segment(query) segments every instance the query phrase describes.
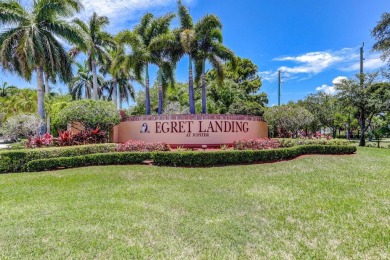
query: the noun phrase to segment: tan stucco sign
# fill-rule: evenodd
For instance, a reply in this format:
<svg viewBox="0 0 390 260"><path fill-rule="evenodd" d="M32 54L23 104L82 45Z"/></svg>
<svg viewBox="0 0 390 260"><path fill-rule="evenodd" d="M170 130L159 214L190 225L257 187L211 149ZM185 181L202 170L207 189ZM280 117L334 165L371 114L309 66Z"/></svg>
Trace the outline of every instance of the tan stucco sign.
<svg viewBox="0 0 390 260"><path fill-rule="evenodd" d="M147 142L165 142L173 146L190 146L213 145L232 144L235 140L262 138L268 137L268 128L267 123L263 121L261 117L251 116L223 115L170 115L168 116L146 116L128 117L121 124L114 127L113 132L113 141L120 143L130 140L141 140Z"/></svg>

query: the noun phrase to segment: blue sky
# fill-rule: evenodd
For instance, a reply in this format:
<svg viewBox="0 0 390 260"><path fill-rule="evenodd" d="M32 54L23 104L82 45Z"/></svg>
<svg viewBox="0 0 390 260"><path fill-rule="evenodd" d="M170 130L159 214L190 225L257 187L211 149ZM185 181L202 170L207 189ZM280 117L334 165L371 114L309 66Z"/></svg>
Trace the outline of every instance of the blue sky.
<svg viewBox="0 0 390 260"><path fill-rule="evenodd" d="M310 93L314 93L318 90L333 92L332 84L342 77L350 77L359 72L359 48L365 41L365 71L376 71L384 64L379 58L379 54L371 52L373 41L369 33L379 20L382 13L390 11L390 1L386 0L367 1L363 0L328 0L320 1L298 0L294 1L288 0L271 1L267 0L185 0L185 4L189 6L195 21L207 14L217 14L223 23L224 44L233 50L238 56L248 58L258 65L263 81L262 91L266 92L269 96L269 105L275 105L277 101L277 71L281 69L283 78L282 93L282 103L303 98ZM112 21L107 31L115 33L125 28L130 28L139 21L139 17L148 12L160 15L170 11L175 12L177 7L175 0L82 0L86 10L78 16L86 20L93 11L109 17ZM22 86L35 88L35 80L30 83L21 80L11 74L2 72L0 80ZM187 81L187 60L183 59L178 65L176 76L178 81ZM66 92L65 86L58 85L57 90L62 88Z"/></svg>

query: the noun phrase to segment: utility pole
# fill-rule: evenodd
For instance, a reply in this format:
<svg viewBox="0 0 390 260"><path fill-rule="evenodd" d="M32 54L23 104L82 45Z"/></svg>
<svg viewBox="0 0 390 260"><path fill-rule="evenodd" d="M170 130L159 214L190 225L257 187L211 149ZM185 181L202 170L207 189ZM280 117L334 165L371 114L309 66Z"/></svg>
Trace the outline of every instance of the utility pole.
<svg viewBox="0 0 390 260"><path fill-rule="evenodd" d="M278 74L278 106L280 106L281 94L281 72L279 69Z"/></svg>
<svg viewBox="0 0 390 260"><path fill-rule="evenodd" d="M363 65L364 57L363 58L364 50L364 41L363 44L361 48L360 49L360 84L363 89L364 85L363 87L364 82L364 78L363 73L364 73L363 69Z"/></svg>

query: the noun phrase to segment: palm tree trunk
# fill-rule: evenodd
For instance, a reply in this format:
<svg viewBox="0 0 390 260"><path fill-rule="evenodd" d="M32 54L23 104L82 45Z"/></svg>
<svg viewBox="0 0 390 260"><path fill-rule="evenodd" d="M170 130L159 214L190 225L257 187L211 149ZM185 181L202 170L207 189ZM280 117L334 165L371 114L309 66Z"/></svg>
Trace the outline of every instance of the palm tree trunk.
<svg viewBox="0 0 390 260"><path fill-rule="evenodd" d="M202 67L202 73L201 77L202 85L202 114L206 114L207 112L207 111L206 88L205 71L205 62L203 62Z"/></svg>
<svg viewBox="0 0 390 260"><path fill-rule="evenodd" d="M145 85L145 96L146 94L145 100L146 114L148 115L152 114L150 112L150 98L149 81L149 76L148 65L146 66Z"/></svg>
<svg viewBox="0 0 390 260"><path fill-rule="evenodd" d="M123 102L122 97L123 96L119 95L119 110L122 110L122 104Z"/></svg>
<svg viewBox="0 0 390 260"><path fill-rule="evenodd" d="M116 108L118 108L118 95L117 82L114 78L112 85L113 83L112 88L113 86L112 95L112 100L114 103Z"/></svg>
<svg viewBox="0 0 390 260"><path fill-rule="evenodd" d="M45 75L45 96L48 97L50 93L49 78L49 76L46 72ZM51 126L51 119L49 113L48 113L46 117L46 130L48 134L50 134Z"/></svg>
<svg viewBox="0 0 390 260"><path fill-rule="evenodd" d="M97 73L97 69L96 62L94 59L92 62L92 67L93 81L93 85L92 96L93 100L98 100L98 88Z"/></svg>
<svg viewBox="0 0 390 260"><path fill-rule="evenodd" d="M38 113L42 121L45 122L45 115L44 100L45 96L44 91L45 87L44 86L44 82L43 69L40 67L38 67L36 71L37 73L37 86L38 106ZM39 134L43 135L46 131L46 127L44 123L42 125L39 131Z"/></svg>
<svg viewBox="0 0 390 260"><path fill-rule="evenodd" d="M158 76L159 89L158 98L158 113L160 116L163 112L163 97L162 74L161 69L159 69Z"/></svg>
<svg viewBox="0 0 390 260"><path fill-rule="evenodd" d="M195 108L194 91L193 73L192 66L192 59L190 54L189 57L189 102L190 114L194 114L196 113Z"/></svg>

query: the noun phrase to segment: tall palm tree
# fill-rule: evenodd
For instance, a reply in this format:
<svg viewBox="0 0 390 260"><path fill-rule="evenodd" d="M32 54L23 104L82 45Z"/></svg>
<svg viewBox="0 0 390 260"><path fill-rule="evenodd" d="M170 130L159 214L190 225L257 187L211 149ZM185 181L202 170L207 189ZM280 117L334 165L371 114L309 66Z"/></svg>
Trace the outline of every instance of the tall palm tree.
<svg viewBox="0 0 390 260"><path fill-rule="evenodd" d="M0 2L0 23L7 27L0 36L0 60L4 69L15 72L27 80L31 80L32 74L36 72L37 78L38 106L38 113L44 121L45 116L44 95L44 85L43 72L58 76L63 81L70 81L72 74L71 63L71 59L58 39L64 40L72 44L81 43L82 39L78 32L64 19L71 16L82 8L81 3L77 0L33 0L31 8L26 8L17 0L5 0ZM45 126L42 126L41 133L45 131Z"/></svg>
<svg viewBox="0 0 390 260"><path fill-rule="evenodd" d="M157 77L159 89L158 93L158 114L163 114L163 99L164 93L168 85L171 84L172 87L175 81L174 77L174 73L175 69L177 63L180 58L180 50L181 46L176 40L176 38L174 34L170 32L166 32L165 34L161 34L154 38L150 46L151 53L152 59L154 64L158 66L158 77Z"/></svg>
<svg viewBox="0 0 390 260"><path fill-rule="evenodd" d="M196 114L195 107L194 91L193 72L193 68L192 64L193 62L193 58L197 50L195 30L192 18L185 6L182 4L181 0L178 0L178 14L180 22L180 29L176 32L178 32L178 39L181 44L183 53L184 54L188 55L189 61L189 80L188 84L189 88L189 105L191 114Z"/></svg>
<svg viewBox="0 0 390 260"><path fill-rule="evenodd" d="M118 34L117 39L120 43L130 47L132 51L121 60L126 70L133 70L136 81L144 82L145 92L145 98L146 114L150 116L150 87L149 66L152 64L156 64L155 59L152 55L151 50L151 43L158 36L169 32L169 27L174 16L173 14L169 14L156 19L149 13L143 16L139 24L135 27L133 31L125 30ZM144 79L142 76L144 73Z"/></svg>
<svg viewBox="0 0 390 260"><path fill-rule="evenodd" d="M123 62L126 58L124 46L118 43L118 45L116 49L109 52L111 58L113 62L102 68L103 75L109 74L111 75L111 79L107 81L108 99L112 100L115 104L118 109L118 102L119 104L119 109L122 109L123 100L127 101L128 104L131 98L134 100L135 96L134 97L135 91L131 81L135 81L135 77L131 73L133 69L127 69Z"/></svg>
<svg viewBox="0 0 390 260"><path fill-rule="evenodd" d="M193 71L192 66L193 58L196 54L197 48L196 44L197 44L195 33L194 23L190 14L187 9L180 0L178 2L179 9L178 13L180 22L179 37L178 37L182 47L183 54L188 55L188 90L190 110L190 114L195 114L195 107L194 86Z"/></svg>
<svg viewBox="0 0 390 260"><path fill-rule="evenodd" d="M86 54L89 67L92 72L93 79L92 90L92 99L98 100L99 96L99 84L98 80L97 69L98 65L103 65L110 61L110 57L108 53L108 49L113 49L116 47L116 43L111 35L103 30L109 23L108 17L104 16L99 16L94 12L89 20L88 24L83 21L79 19L74 19L73 21L79 29L84 39L83 45L78 45L70 51L73 57L83 51Z"/></svg>
<svg viewBox="0 0 390 260"><path fill-rule="evenodd" d="M69 84L68 87L73 100L78 100L84 98L90 99L92 95L93 77L86 60L84 65L78 64L80 63L75 63L78 68L77 74L73 78ZM106 84L103 77L98 75L97 80L99 88L98 89L98 96L101 97L103 93L103 89Z"/></svg>
<svg viewBox="0 0 390 260"><path fill-rule="evenodd" d="M216 69L219 81L222 82L224 75L224 69L223 65L224 61L230 61L234 67L236 66L235 57L233 52L222 44L222 25L219 19L214 15L207 15L197 22L195 29L197 45L196 62L196 81L201 80L202 92L202 114L207 114L206 93L205 66L207 61L209 61L214 69Z"/></svg>

